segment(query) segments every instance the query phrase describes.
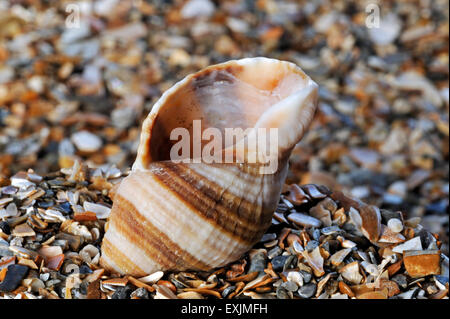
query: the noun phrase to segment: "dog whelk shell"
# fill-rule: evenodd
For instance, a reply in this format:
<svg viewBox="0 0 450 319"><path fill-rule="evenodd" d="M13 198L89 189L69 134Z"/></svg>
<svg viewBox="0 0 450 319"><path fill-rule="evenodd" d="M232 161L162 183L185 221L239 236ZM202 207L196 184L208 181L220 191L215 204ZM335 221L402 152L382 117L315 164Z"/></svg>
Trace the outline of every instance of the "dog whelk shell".
<svg viewBox="0 0 450 319"><path fill-rule="evenodd" d="M270 225L288 169L288 159L292 149L300 140L313 118L317 103L317 85L299 68L292 63L259 57L232 61L211 66L185 78L166 91L155 105L143 124L137 157L131 172L121 183L117 190L102 245L101 265L112 272L137 276L143 276L157 271L176 270L207 270L223 266L237 259L258 241ZM244 138L221 142L219 155L213 162L199 159L196 152L196 121L201 121L201 136L211 128L226 135L228 128L245 130ZM260 157L268 143L256 136L261 128L277 130L276 147L276 169L268 172L260 171L270 157ZM191 144L186 156L174 160L171 153L177 141L171 139L172 132L180 128L189 134ZM219 162L228 155L232 155L233 162ZM210 140L201 140L200 149L207 147Z"/></svg>

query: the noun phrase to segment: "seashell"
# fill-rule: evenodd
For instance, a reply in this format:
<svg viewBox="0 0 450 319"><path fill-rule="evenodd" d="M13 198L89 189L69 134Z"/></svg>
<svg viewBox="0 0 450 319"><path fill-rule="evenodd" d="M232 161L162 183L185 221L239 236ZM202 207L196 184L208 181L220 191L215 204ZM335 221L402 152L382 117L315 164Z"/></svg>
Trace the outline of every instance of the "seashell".
<svg viewBox="0 0 450 319"><path fill-rule="evenodd" d="M336 267L340 265L351 251L351 249L349 248L345 248L338 251L331 256L329 260L332 264L332 265L336 266Z"/></svg>
<svg viewBox="0 0 450 319"><path fill-rule="evenodd" d="M257 243L270 225L288 169L288 159L293 148L300 140L313 118L317 103L317 85L297 66L288 62L258 57L231 61L209 67L186 77L164 93L154 106L143 124L136 160L129 175L123 179L115 193L107 230L102 243L101 265L112 272L137 276L143 276L157 271L176 270L208 270L223 266L236 260ZM206 161L198 157L198 148L195 143L196 125L194 120L201 120L202 135L211 127L226 135L227 128L246 130L244 138L223 142L214 161ZM277 129L276 170L262 174L262 169L273 154L263 153L266 141L261 142L257 136L259 129ZM174 160L171 153L178 142L170 138L173 130L179 128L188 133L191 142L190 151ZM201 151L209 145L210 140L202 140L200 146ZM222 163L229 155L234 161Z"/></svg>
<svg viewBox="0 0 450 319"><path fill-rule="evenodd" d="M324 260L320 252L320 247L317 247L310 253L306 250L303 251L302 254L308 264L313 270L314 274L318 277L322 277L325 273L323 268L323 264Z"/></svg>
<svg viewBox="0 0 450 319"><path fill-rule="evenodd" d="M395 246L392 250L394 252L399 253L403 253L404 251L413 250L423 250L422 245L420 237L414 237L414 238L407 241L399 245Z"/></svg>
<svg viewBox="0 0 450 319"><path fill-rule="evenodd" d="M359 270L359 265L357 261L356 261L346 265L339 270L339 272L342 276L345 279L349 282L356 285L361 283L361 282L363 278L360 273Z"/></svg>

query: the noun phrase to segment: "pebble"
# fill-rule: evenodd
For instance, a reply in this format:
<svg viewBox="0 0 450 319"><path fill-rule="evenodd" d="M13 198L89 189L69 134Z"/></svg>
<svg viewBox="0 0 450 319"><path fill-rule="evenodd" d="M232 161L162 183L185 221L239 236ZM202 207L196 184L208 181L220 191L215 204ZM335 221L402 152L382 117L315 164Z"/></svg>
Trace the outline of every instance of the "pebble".
<svg viewBox="0 0 450 319"><path fill-rule="evenodd" d="M263 272L266 267L266 257L265 253L261 250L252 253L250 253L250 264L249 268L248 273L256 272Z"/></svg>
<svg viewBox="0 0 450 319"><path fill-rule="evenodd" d="M391 280L397 283L401 288L406 289L408 285L407 278L405 275L401 274L397 274L391 278Z"/></svg>
<svg viewBox="0 0 450 319"><path fill-rule="evenodd" d="M388 193L384 193L386 194L383 194L383 203L387 205L393 205L393 206L402 204L403 200L403 199L401 196L393 194Z"/></svg>
<svg viewBox="0 0 450 319"><path fill-rule="evenodd" d="M290 271L287 276L287 280L290 281L291 281L296 284L296 286L300 287L302 286L304 281L303 277L301 273L297 271Z"/></svg>
<svg viewBox="0 0 450 319"><path fill-rule="evenodd" d="M310 282L312 278L312 274L306 271L302 270L300 272L303 278L304 283L308 283Z"/></svg>
<svg viewBox="0 0 450 319"><path fill-rule="evenodd" d="M132 291L132 288L128 285L124 287L118 287L111 297L113 299L127 299L129 298Z"/></svg>
<svg viewBox="0 0 450 319"><path fill-rule="evenodd" d="M278 246L276 246L267 253L268 258L271 259L281 254L282 252L281 248Z"/></svg>
<svg viewBox="0 0 450 319"><path fill-rule="evenodd" d="M281 286L278 286L276 290L276 295L278 299L290 299L290 297L288 291Z"/></svg>
<svg viewBox="0 0 450 319"><path fill-rule="evenodd" d="M271 241L276 239L277 237L278 236L274 233L267 233L263 235L260 241L261 242L263 243Z"/></svg>
<svg viewBox="0 0 450 319"><path fill-rule="evenodd" d="M306 299L310 298L315 294L317 289L317 285L313 283L309 283L304 285L298 290L299 297Z"/></svg>
<svg viewBox="0 0 450 319"><path fill-rule="evenodd" d="M84 264L80 266L79 270L80 274L91 274L93 272L90 267Z"/></svg>
<svg viewBox="0 0 450 319"><path fill-rule="evenodd" d="M9 186L3 187L1 190L2 193L6 195L13 195L17 193L18 189L19 188L10 185Z"/></svg>
<svg viewBox="0 0 450 319"><path fill-rule="evenodd" d="M78 150L82 151L83 152L89 152L89 153L97 151L101 148L103 143L101 139L98 136L87 131L78 131L80 132L73 133L71 137L72 142L74 143Z"/></svg>
<svg viewBox="0 0 450 319"><path fill-rule="evenodd" d="M183 7L181 11L181 13L182 17L187 19L194 18L205 17L209 17L214 14L215 9L215 5L209 0L189 0Z"/></svg>
<svg viewBox="0 0 450 319"><path fill-rule="evenodd" d="M314 229L312 232L312 237L315 241L319 241L321 233L322 232L318 229Z"/></svg>
<svg viewBox="0 0 450 319"><path fill-rule="evenodd" d="M395 297L399 299L411 299L415 296L416 292L417 294L419 289L420 288L416 287L412 289L397 295Z"/></svg>
<svg viewBox="0 0 450 319"><path fill-rule="evenodd" d="M405 198L406 194L407 196L408 187L406 182L402 181L396 181L390 185L387 191L392 194L400 196L401 198Z"/></svg>
<svg viewBox="0 0 450 319"><path fill-rule="evenodd" d="M295 268L295 266L297 263L298 257L295 255L289 255L283 267L283 271L285 271L291 268Z"/></svg>
<svg viewBox="0 0 450 319"><path fill-rule="evenodd" d="M288 258L288 256L283 255L281 256L277 256L273 258L271 262L274 270L277 271L278 271L282 270L285 263Z"/></svg>
<svg viewBox="0 0 450 319"><path fill-rule="evenodd" d="M287 219L292 222L298 225L300 225L304 227L313 227L317 228L321 226L322 222L319 220L315 218L301 213L296 212L288 215Z"/></svg>
<svg viewBox="0 0 450 319"><path fill-rule="evenodd" d="M27 249L23 247L14 245L13 240L12 242L11 240L9 249L16 254L21 257L28 259L34 259L36 258L38 254L34 251ZM20 237L15 237L18 238Z"/></svg>
<svg viewBox="0 0 450 319"><path fill-rule="evenodd" d="M0 284L0 291L5 292L10 292L15 290L20 284L23 278L27 275L29 268L26 266L15 264L8 266L5 278L4 279Z"/></svg>
<svg viewBox="0 0 450 319"><path fill-rule="evenodd" d="M111 117L113 125L119 129L123 129L127 128L131 125L132 125L136 117L136 111L134 108L130 107L126 107L124 108L120 108L116 109L111 113Z"/></svg>
<svg viewBox="0 0 450 319"><path fill-rule="evenodd" d="M70 140L71 139L65 138L60 142L58 146L58 150L59 156L71 156L75 154L75 148Z"/></svg>
<svg viewBox="0 0 450 319"><path fill-rule="evenodd" d="M392 85L400 89L408 91L421 91L426 99L431 103L436 106L440 106L442 102L442 98L439 92L430 80L422 75L414 71L409 71L403 73L396 78L392 81Z"/></svg>
<svg viewBox="0 0 450 319"><path fill-rule="evenodd" d="M440 283L445 286L445 285L449 283L449 277L439 275L435 275L437 276L434 276L436 280Z"/></svg>
<svg viewBox="0 0 450 319"><path fill-rule="evenodd" d="M338 285L339 291L344 294L348 295L350 297L355 297L355 295L351 289L345 282L341 281L340 281Z"/></svg>
<svg viewBox="0 0 450 319"><path fill-rule="evenodd" d="M308 245L304 248L309 252L312 251L317 247L318 247L320 243L318 241L314 240L310 240L307 244Z"/></svg>
<svg viewBox="0 0 450 319"><path fill-rule="evenodd" d="M380 23L379 27L370 28L368 29L369 37L374 44L379 45L387 45L393 42L398 36L400 32L402 26L401 21L395 14L392 13L387 15L380 18Z"/></svg>
<svg viewBox="0 0 450 319"><path fill-rule="evenodd" d="M27 82L28 85L30 89L38 93L42 93L44 90L45 89L44 78L40 76L34 75L36 76L32 76Z"/></svg>
<svg viewBox="0 0 450 319"><path fill-rule="evenodd" d="M6 209L0 209L0 218L15 217L19 214L18 213L17 207L15 203L11 203L7 205Z"/></svg>
<svg viewBox="0 0 450 319"><path fill-rule="evenodd" d="M149 295L147 289L143 288L139 288L132 292L130 296L132 297L136 297L140 299L149 299Z"/></svg>
<svg viewBox="0 0 450 319"><path fill-rule="evenodd" d="M39 289L41 289L45 288L45 285L43 281L37 278L33 278L31 279L24 279L23 282L24 286L25 286L31 289L31 291L35 293L39 292Z"/></svg>
<svg viewBox="0 0 450 319"><path fill-rule="evenodd" d="M68 202L64 202L55 207L65 214L70 214L72 212L72 208L70 203Z"/></svg>
<svg viewBox="0 0 450 319"><path fill-rule="evenodd" d="M264 247L269 248L271 248L277 245L278 244L278 240L274 240L269 242L264 243Z"/></svg>
<svg viewBox="0 0 450 319"><path fill-rule="evenodd" d="M229 296L227 295L229 295L236 290L236 286L230 286L226 288L222 291L222 297L225 298Z"/></svg>
<svg viewBox="0 0 450 319"><path fill-rule="evenodd" d="M431 213L444 214L446 213L449 206L449 204L448 199L444 199L427 205L426 207L426 211Z"/></svg>
<svg viewBox="0 0 450 319"><path fill-rule="evenodd" d="M14 76L14 70L12 67L4 66L2 65L0 68L0 84L6 83L10 81Z"/></svg>
<svg viewBox="0 0 450 319"><path fill-rule="evenodd" d="M0 230L4 233L8 235L12 232L11 231L10 227L8 223L4 221L0 222Z"/></svg>
<svg viewBox="0 0 450 319"><path fill-rule="evenodd" d="M389 220L387 225L392 232L399 233L403 230L403 224L400 220L396 218L393 218Z"/></svg>
<svg viewBox="0 0 450 319"><path fill-rule="evenodd" d="M342 230L337 226L329 226L331 227L326 227L322 229L321 230L322 234L327 235L331 235L339 232Z"/></svg>
<svg viewBox="0 0 450 319"><path fill-rule="evenodd" d="M8 241L7 241L0 237L0 248L8 248L9 246L9 245Z"/></svg>
<svg viewBox="0 0 450 319"><path fill-rule="evenodd" d="M416 41L425 36L430 34L434 32L434 27L432 24L428 23L429 24L421 25L423 24L417 25L415 24L414 26L410 27L403 32L400 38L401 42L407 42Z"/></svg>
<svg viewBox="0 0 450 319"><path fill-rule="evenodd" d="M6 248L1 246L1 243L0 245L0 257L7 257L14 256L13 252L11 251L6 247Z"/></svg>
<svg viewBox="0 0 450 319"><path fill-rule="evenodd" d="M285 282L280 286L287 290L293 292L297 290L298 288L297 284L292 281L289 281Z"/></svg>

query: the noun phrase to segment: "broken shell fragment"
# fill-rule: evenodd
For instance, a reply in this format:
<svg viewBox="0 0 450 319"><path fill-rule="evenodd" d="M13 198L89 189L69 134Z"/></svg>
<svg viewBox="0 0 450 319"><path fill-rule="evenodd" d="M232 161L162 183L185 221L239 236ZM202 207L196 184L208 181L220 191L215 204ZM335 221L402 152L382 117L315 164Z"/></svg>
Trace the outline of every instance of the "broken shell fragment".
<svg viewBox="0 0 450 319"><path fill-rule="evenodd" d="M20 224L13 229L12 235L14 236L25 237L30 236L34 236L36 235L34 231L29 225L25 224Z"/></svg>
<svg viewBox="0 0 450 319"><path fill-rule="evenodd" d="M344 260L351 251L351 249L349 248L345 248L338 251L331 256L329 260L333 266L339 266Z"/></svg>
<svg viewBox="0 0 450 319"><path fill-rule="evenodd" d="M400 293L400 289L397 283L391 280L383 279L381 279L380 284L380 289L382 290L385 288L387 288L388 292L388 297L391 297L396 295Z"/></svg>
<svg viewBox="0 0 450 319"><path fill-rule="evenodd" d="M409 275L414 278L423 277L429 275L438 275L441 273L440 262L440 250L409 250L404 252L404 259L403 259L405 267Z"/></svg>
<svg viewBox="0 0 450 319"><path fill-rule="evenodd" d="M405 241L405 237L398 232L394 232L390 227L383 225L381 225L381 233L380 237L378 241L380 243L400 243Z"/></svg>
<svg viewBox="0 0 450 319"><path fill-rule="evenodd" d="M359 295L357 295L357 299L387 299L387 289L384 290L386 291L371 291L363 293Z"/></svg>
<svg viewBox="0 0 450 319"><path fill-rule="evenodd" d="M83 204L83 208L84 208L86 212L91 212L95 213L96 217L99 219L105 219L109 217L111 210L110 208L100 204L97 204L85 201Z"/></svg>
<svg viewBox="0 0 450 319"><path fill-rule="evenodd" d="M336 191L332 193L331 198L336 201L340 201L344 208L349 211L349 214L352 219L359 228L363 235L372 242L376 242L379 238L381 231L381 215L378 207L374 206L368 205L358 200L349 197L345 195L340 191Z"/></svg>
<svg viewBox="0 0 450 319"><path fill-rule="evenodd" d="M351 298L355 297L355 295L349 286L342 281L340 281L338 285L339 289L339 290L342 294L346 294L347 295Z"/></svg>
<svg viewBox="0 0 450 319"><path fill-rule="evenodd" d="M319 277L325 274L323 267L323 264L324 260L320 253L320 247L316 247L311 253L308 253L305 249L302 253L310 267L313 269L314 274L318 277Z"/></svg>
<svg viewBox="0 0 450 319"><path fill-rule="evenodd" d="M289 214L287 218L287 219L292 222L296 224L307 228L310 227L316 227L316 228L321 226L322 222L318 219L308 215L296 212Z"/></svg>
<svg viewBox="0 0 450 319"><path fill-rule="evenodd" d="M302 70L292 63L264 58L249 58L215 65L188 76L164 93L144 122L136 160L130 174L121 183L115 195L108 226L102 245L101 265L113 272L141 276L160 270L207 270L225 265L237 259L259 241L270 224L278 202L287 171L287 161L294 146L299 142L313 117L317 102L317 86ZM190 155L172 162L171 149L175 143L170 137L174 129L184 129L193 137L195 120L201 120L201 129L216 128L222 132L228 127L248 129L243 138L223 147L220 151L220 158L230 153L239 163L206 163ZM258 154L261 143L251 147L259 128L276 128L278 132L277 155L277 170L268 174L261 174L262 164L249 161L253 154ZM314 198L327 197L312 186L305 189ZM314 225L320 225L320 221L308 215Z"/></svg>
<svg viewBox="0 0 450 319"><path fill-rule="evenodd" d="M159 271L158 271L154 273L144 277L139 278L139 282L140 281L147 284L153 284L157 282L163 277L164 273L165 272Z"/></svg>
<svg viewBox="0 0 450 319"><path fill-rule="evenodd" d="M17 288L20 284L22 279L25 277L28 272L29 268L26 266L14 264L7 266L7 270L6 275L2 282L0 284L0 292L10 292Z"/></svg>
<svg viewBox="0 0 450 319"><path fill-rule="evenodd" d="M415 237L399 245L395 246L392 250L394 252L399 253L403 253L404 251L413 250L423 250L422 245L420 237Z"/></svg>
<svg viewBox="0 0 450 319"><path fill-rule="evenodd" d="M359 271L359 265L357 261L356 261L346 265L339 270L339 272L342 276L345 279L351 283L356 285L361 283L361 282L363 278Z"/></svg>
<svg viewBox="0 0 450 319"><path fill-rule="evenodd" d="M289 194L286 198L293 204L296 205L300 205L306 203L307 203L310 198L302 189L299 185L295 184L291 184L288 189Z"/></svg>
<svg viewBox="0 0 450 319"><path fill-rule="evenodd" d="M309 210L312 217L314 217L318 219L322 222L322 224L328 227L332 225L332 214L336 211L337 207L336 203L328 197L327 197Z"/></svg>

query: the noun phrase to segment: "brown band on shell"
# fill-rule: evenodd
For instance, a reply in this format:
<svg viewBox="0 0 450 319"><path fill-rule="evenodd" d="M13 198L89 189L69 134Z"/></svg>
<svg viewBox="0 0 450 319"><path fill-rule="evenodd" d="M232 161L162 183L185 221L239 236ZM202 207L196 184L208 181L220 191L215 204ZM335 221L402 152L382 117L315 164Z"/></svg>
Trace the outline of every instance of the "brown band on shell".
<svg viewBox="0 0 450 319"><path fill-rule="evenodd" d="M116 211L116 218L111 219L115 221L115 226L125 238L134 243L140 243L140 247L145 253L148 258L155 260L165 269L194 269L205 270L211 267L203 263L185 251L167 237L168 236L158 229L137 210L134 205L124 198L119 194L115 200L120 202L120 211Z"/></svg>
<svg viewBox="0 0 450 319"><path fill-rule="evenodd" d="M137 265L123 253L118 249L105 237L102 243L102 256L100 260L100 263L104 268L113 273L117 272L122 274L126 268L128 274L132 274L138 276L143 276L147 273ZM112 261L114 265L109 264L107 258L108 259ZM106 255L107 259L105 258Z"/></svg>
<svg viewBox="0 0 450 319"><path fill-rule="evenodd" d="M191 207L197 214L213 225L218 226L218 228L237 241L244 243L252 244L260 234L261 230L255 230L252 223L247 220L238 219L238 217L233 210L230 210L222 204L220 198L216 199L210 197L198 190L192 182L181 177L179 173L181 165L168 162L154 163L160 165L165 171L161 173L156 169L154 176L160 180L167 188L171 189L174 195L187 206ZM240 198L231 194L236 199ZM203 179L204 183L208 181Z"/></svg>
<svg viewBox="0 0 450 319"><path fill-rule="evenodd" d="M209 85L217 81L221 81L230 82L235 75L241 71L243 67L237 64L224 66L220 68L208 68L193 75L193 79L192 84L194 90L203 86Z"/></svg>
<svg viewBox="0 0 450 319"><path fill-rule="evenodd" d="M246 226L251 227L255 221L259 221L261 215L262 207L248 201L242 196L235 194L231 191L231 186L227 189L223 189L215 183L207 179L186 165L180 164L173 164L167 163L166 165L168 166L187 182L192 185L206 196L217 203L221 203L220 206L221 212L230 213L238 219L239 224ZM252 171L242 169L247 165L225 164L219 164L222 166L226 165L238 167L242 174L235 179L241 178L244 174L254 178L257 175L248 174L247 171ZM236 199L240 200L237 204ZM197 182L201 180L201 184Z"/></svg>

